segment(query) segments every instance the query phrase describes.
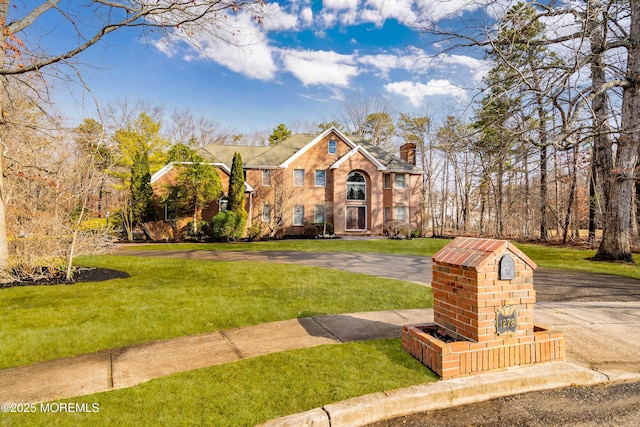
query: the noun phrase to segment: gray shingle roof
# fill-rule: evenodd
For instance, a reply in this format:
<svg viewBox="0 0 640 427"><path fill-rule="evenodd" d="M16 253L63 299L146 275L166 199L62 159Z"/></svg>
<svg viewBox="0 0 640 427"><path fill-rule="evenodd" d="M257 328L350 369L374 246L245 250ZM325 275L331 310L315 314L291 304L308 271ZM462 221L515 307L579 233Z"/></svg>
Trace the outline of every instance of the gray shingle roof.
<svg viewBox="0 0 640 427"><path fill-rule="evenodd" d="M225 145L212 144L202 148L200 152L204 157L211 161L223 163L230 167L233 159L233 155L236 151L241 155L244 167L252 168L275 167L280 165L316 138L320 134L296 134L274 146L263 147L253 146ZM364 148L390 171L409 173L422 173L422 171L414 165L403 160L385 150L379 148L357 137L348 137L351 142Z"/></svg>

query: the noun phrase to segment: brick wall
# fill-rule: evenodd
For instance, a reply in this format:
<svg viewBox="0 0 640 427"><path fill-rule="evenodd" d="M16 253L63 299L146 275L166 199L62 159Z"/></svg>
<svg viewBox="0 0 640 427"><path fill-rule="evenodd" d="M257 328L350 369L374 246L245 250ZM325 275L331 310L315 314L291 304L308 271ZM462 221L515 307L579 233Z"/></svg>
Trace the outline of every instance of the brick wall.
<svg viewBox="0 0 640 427"><path fill-rule="evenodd" d="M426 333L429 328L438 328L436 324L415 327L403 326L403 349L408 352L444 379L470 375L485 372L502 370L510 367L558 361L564 360L566 353L564 337L560 332L538 328L529 336L521 338L510 338L480 343L465 341L446 343Z"/></svg>
<svg viewBox="0 0 640 427"><path fill-rule="evenodd" d="M536 264L509 242L489 239L457 238L433 257L433 273L432 284L434 300L434 323L403 327L403 348L443 378L450 378L503 369L516 366L565 360L565 343L562 334L556 331L549 331L533 324L533 310L536 299L533 284L533 274ZM496 324L500 310L514 314L518 324L512 329L499 334ZM500 263L506 253L513 261L513 278L500 278ZM445 334L453 342L444 342L434 336Z"/></svg>
<svg viewBox="0 0 640 427"><path fill-rule="evenodd" d="M444 327L452 337L480 342L490 341L496 339L496 314L499 309L506 306L518 311L517 331L514 335L520 337L533 334L533 307L535 303L535 291L533 287L533 272L536 265L529 258L511 244L505 241L485 239L458 238L433 257L434 262L432 284L434 299L434 321ZM510 280L500 280L499 275L500 260L505 253L514 259L515 278Z"/></svg>

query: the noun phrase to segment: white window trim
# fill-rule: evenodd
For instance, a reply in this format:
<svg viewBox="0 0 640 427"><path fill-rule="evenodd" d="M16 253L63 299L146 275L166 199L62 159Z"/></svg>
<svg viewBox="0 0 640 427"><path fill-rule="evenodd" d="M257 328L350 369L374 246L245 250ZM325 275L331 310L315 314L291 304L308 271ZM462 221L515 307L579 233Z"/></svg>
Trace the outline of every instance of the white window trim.
<svg viewBox="0 0 640 427"><path fill-rule="evenodd" d="M167 221L172 221L177 219L178 215L177 209L177 205L176 201L173 201L173 207L171 210L169 207L169 203L165 203L164 208L164 220ZM173 212L173 218L169 217L169 211Z"/></svg>
<svg viewBox="0 0 640 427"><path fill-rule="evenodd" d="M262 184L264 187L268 187L271 186L271 182L272 178L271 170L262 170ZM269 183L267 184L265 184L265 174L268 174L269 178Z"/></svg>
<svg viewBox="0 0 640 427"><path fill-rule="evenodd" d="M360 172L356 171L349 172L349 176L352 173L357 173L361 175L364 179L365 180L363 183L359 182L349 182L348 179L348 175L347 178L345 192L345 200L348 202L367 202L367 176L364 174ZM364 199L349 199L348 196L348 188L349 184L359 186L363 186L364 188Z"/></svg>
<svg viewBox="0 0 640 427"><path fill-rule="evenodd" d="M327 177L326 170L315 170L314 181L315 187L326 187L326 181ZM317 173L319 172L323 172L324 174L324 184L322 185L318 184L317 177Z"/></svg>
<svg viewBox="0 0 640 427"><path fill-rule="evenodd" d="M401 189L402 189L406 188L407 184L407 174L403 173L395 173L394 176L393 184L394 188ZM403 186L398 186L397 184L396 177L399 177L397 176L402 176L404 177L403 182Z"/></svg>
<svg viewBox="0 0 640 427"><path fill-rule="evenodd" d="M218 203L219 211L219 212L223 212L228 210L228 197L226 196L221 196ZM226 206L224 210L222 209L223 201L223 200L227 202Z"/></svg>
<svg viewBox="0 0 640 427"><path fill-rule="evenodd" d="M322 223L326 222L326 206L324 205L314 205L314 223ZM319 213L319 210L323 212L322 213L323 220L318 222L316 217Z"/></svg>
<svg viewBox="0 0 640 427"><path fill-rule="evenodd" d="M262 221L267 223L271 222L272 217L272 213L273 209L272 210L272 205L265 203L263 206L261 217ZM265 214L267 211L268 208L268 215L269 213L267 220L265 220Z"/></svg>
<svg viewBox="0 0 640 427"><path fill-rule="evenodd" d="M400 221L407 222L407 207L405 206L394 206L393 209L393 219L395 220L401 220L396 217L396 209L403 209L404 211L404 219L401 219L402 220Z"/></svg>
<svg viewBox="0 0 640 427"><path fill-rule="evenodd" d="M367 206L355 205L349 205L345 206L345 231L364 231L368 230L368 211ZM355 208L357 209L364 208L365 225L363 229L356 228L356 229L347 228L347 223L348 219L347 210L350 208Z"/></svg>
<svg viewBox="0 0 640 427"><path fill-rule="evenodd" d="M293 172L293 186L296 187L304 187L305 177L305 170L303 169L294 169ZM296 171L302 171L302 184L296 184Z"/></svg>
<svg viewBox="0 0 640 427"><path fill-rule="evenodd" d="M383 189L390 189L392 185L391 180L391 174L389 173L384 173L383 176ZM387 187L386 183L386 179L388 176L389 184Z"/></svg>
<svg viewBox="0 0 640 427"><path fill-rule="evenodd" d="M327 144L327 153L330 155L337 155L337 149L338 143L337 145L337 140L329 140ZM331 152L331 143L334 143L334 152Z"/></svg>
<svg viewBox="0 0 640 427"><path fill-rule="evenodd" d="M304 224L304 205L296 205L293 208L292 226L303 226ZM296 223L296 208L302 208L302 216L301 221L300 223Z"/></svg>

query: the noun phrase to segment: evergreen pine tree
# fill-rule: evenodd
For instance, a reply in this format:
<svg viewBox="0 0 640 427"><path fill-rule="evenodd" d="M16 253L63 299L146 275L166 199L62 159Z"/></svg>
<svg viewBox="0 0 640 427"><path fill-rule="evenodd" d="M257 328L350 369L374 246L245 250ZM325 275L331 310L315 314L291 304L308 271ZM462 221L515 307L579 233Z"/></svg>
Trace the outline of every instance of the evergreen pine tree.
<svg viewBox="0 0 640 427"><path fill-rule="evenodd" d="M153 190L150 182L151 176L150 172L148 155L146 151L140 150L135 155L131 169L131 182L130 186L131 202L130 206L132 222L135 224L147 221L155 218L155 214L153 200Z"/></svg>
<svg viewBox="0 0 640 427"><path fill-rule="evenodd" d="M240 155L237 151L234 155L230 174L228 196L228 210L236 213L243 218L248 217L244 207L244 181L245 183L242 159Z"/></svg>

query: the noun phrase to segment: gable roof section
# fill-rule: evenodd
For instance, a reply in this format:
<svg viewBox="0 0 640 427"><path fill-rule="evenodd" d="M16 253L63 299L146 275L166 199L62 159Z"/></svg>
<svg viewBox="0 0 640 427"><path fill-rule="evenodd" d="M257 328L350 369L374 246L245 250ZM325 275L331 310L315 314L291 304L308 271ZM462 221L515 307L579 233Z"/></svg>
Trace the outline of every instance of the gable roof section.
<svg viewBox="0 0 640 427"><path fill-rule="evenodd" d="M425 173L414 164L407 162L385 150L375 146L372 144L364 140L355 138L352 140L364 148L381 163L385 166L387 172L409 173L416 174L422 174Z"/></svg>
<svg viewBox="0 0 640 427"><path fill-rule="evenodd" d="M236 145L228 145L210 144L200 149L198 153L207 159L216 162L223 163L230 168L233 161L233 156L236 151L242 156L243 165L250 163L254 159L273 147L248 146Z"/></svg>
<svg viewBox="0 0 640 427"><path fill-rule="evenodd" d="M314 138L302 147L290 156L290 157L280 164L281 167L288 167L291 162L292 162L301 156L308 150L328 135L333 132L348 145L352 149L356 147L356 144L354 143L341 132L333 126L318 135L308 135ZM284 141L285 142L294 137Z"/></svg>
<svg viewBox="0 0 640 427"><path fill-rule="evenodd" d="M233 154L237 152L241 155L244 167L248 169L267 169L281 167L285 168L328 135L333 132L352 149L346 155L351 156L357 152L361 153L374 163L379 170L402 173L420 174L425 173L414 165L403 160L396 156L357 137L348 137L335 127L331 127L320 134L295 134L274 146L248 146L211 144L202 148L199 153L212 162L224 163L228 168L232 163ZM359 146L357 151L352 151Z"/></svg>
<svg viewBox="0 0 640 427"><path fill-rule="evenodd" d="M358 145L355 147L346 154L339 159L333 164L331 165L330 169L336 169L340 167L344 162L355 154L359 152L362 154L376 166L378 170L382 171L387 169L381 162L372 155L361 145Z"/></svg>
<svg viewBox="0 0 640 427"><path fill-rule="evenodd" d="M265 152L253 159L251 163L254 167L262 166L283 167L287 167L289 162L293 159L299 157L303 152L307 150L314 140L317 139L317 135L313 134L295 134L283 141L265 151Z"/></svg>
<svg viewBox="0 0 640 427"><path fill-rule="evenodd" d="M187 164L194 164L191 162L170 162L151 176L150 183L152 184L162 177L171 171L176 165ZM223 170L229 176L231 172L229 167L223 163L207 163L207 164ZM254 188L245 181L244 184L245 192L253 192Z"/></svg>

